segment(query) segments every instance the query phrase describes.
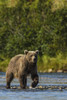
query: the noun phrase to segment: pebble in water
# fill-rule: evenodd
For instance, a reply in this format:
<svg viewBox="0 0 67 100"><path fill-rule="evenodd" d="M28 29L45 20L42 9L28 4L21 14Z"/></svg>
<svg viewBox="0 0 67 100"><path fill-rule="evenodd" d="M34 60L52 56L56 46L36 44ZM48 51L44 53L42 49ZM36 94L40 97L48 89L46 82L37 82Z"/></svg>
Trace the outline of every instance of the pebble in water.
<svg viewBox="0 0 67 100"><path fill-rule="evenodd" d="M56 86L52 85L54 86L50 85L52 86L46 85L48 86L40 86L42 85L38 86L34 88L33 88L30 86L31 87L27 86L26 89L33 89L37 90L35 89L44 90L60 90L61 91L65 89L66 90L67 90L67 86ZM21 89L20 86L11 86L11 89ZM5 86L1 86L0 89L2 89L7 88Z"/></svg>

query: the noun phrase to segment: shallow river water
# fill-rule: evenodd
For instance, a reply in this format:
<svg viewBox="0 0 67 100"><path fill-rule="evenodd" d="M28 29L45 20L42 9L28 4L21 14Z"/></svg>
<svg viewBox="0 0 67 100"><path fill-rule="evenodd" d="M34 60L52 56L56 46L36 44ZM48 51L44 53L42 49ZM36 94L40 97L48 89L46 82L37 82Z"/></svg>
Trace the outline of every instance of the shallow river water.
<svg viewBox="0 0 67 100"><path fill-rule="evenodd" d="M27 84L28 88L24 90L20 89L19 86L19 81L16 79L15 78L11 84L11 87L14 87L11 89L7 89L5 88L6 84L5 73L0 72L0 100L67 100L67 73L39 73L39 81L40 81L37 87L35 88L29 88L32 81L31 80L29 75L28 77Z"/></svg>

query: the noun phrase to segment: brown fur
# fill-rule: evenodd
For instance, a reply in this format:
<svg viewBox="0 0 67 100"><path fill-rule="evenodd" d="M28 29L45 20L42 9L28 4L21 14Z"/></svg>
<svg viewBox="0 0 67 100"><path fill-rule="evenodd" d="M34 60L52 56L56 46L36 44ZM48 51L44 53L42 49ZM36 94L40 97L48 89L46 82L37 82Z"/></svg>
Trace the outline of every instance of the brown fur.
<svg viewBox="0 0 67 100"><path fill-rule="evenodd" d="M31 85L33 87L34 87L38 84L38 80L37 67L37 58L38 50L34 51L29 51L25 50L24 52L25 54L24 55L22 54L17 55L11 59L6 72L6 83L7 81L6 87L9 88L10 88L10 84L11 82L14 78L18 78L20 83L20 87L22 88L26 88L27 82L27 75L30 74L31 74L31 77L33 81Z"/></svg>

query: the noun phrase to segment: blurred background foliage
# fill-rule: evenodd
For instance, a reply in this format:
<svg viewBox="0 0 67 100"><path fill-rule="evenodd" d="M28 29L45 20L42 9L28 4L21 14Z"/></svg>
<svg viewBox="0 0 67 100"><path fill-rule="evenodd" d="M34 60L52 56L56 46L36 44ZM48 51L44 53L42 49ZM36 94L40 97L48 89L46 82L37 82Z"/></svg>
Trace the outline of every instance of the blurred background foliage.
<svg viewBox="0 0 67 100"><path fill-rule="evenodd" d="M23 53L25 49L31 50L35 50L38 49L40 53L39 54L39 59L38 63L39 67L39 71L43 71L43 69L46 70L51 68L52 69L56 71L58 68L58 70L60 69L64 70L63 69L67 70L67 33L67 4L66 0L0 0L0 69L3 69L7 67L9 59L17 54L22 53ZM61 55L61 57L57 57ZM58 58L59 60L56 59Z"/></svg>

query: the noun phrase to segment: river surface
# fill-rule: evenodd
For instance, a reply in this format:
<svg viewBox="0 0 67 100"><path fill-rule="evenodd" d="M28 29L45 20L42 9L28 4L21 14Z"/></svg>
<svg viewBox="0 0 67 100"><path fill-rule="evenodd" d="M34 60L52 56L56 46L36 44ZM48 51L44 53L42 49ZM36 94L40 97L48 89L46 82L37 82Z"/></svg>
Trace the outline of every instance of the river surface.
<svg viewBox="0 0 67 100"><path fill-rule="evenodd" d="M6 89L6 84L5 73L0 72L0 100L67 100L67 73L39 73L39 81L40 81L37 87L39 88L30 88L30 85L32 81L31 80L29 75L28 77L27 84L28 88L24 90L23 90L19 88L18 89L19 85L19 81L16 79L15 78L11 84L12 87L17 87L17 88L10 89ZM54 89L48 88L46 89L41 87L50 87L48 86L52 87L50 86L66 87L61 89L60 88L58 89Z"/></svg>

